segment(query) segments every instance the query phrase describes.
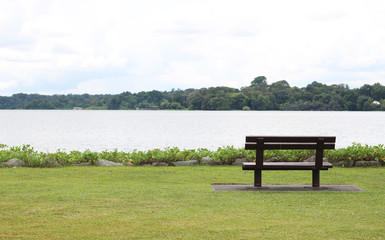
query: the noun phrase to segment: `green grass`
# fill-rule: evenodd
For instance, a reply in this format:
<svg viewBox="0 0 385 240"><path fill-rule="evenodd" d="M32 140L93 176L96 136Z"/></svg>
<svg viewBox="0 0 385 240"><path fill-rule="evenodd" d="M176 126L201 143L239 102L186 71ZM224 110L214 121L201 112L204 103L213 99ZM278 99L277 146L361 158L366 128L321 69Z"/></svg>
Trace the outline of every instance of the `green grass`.
<svg viewBox="0 0 385 240"><path fill-rule="evenodd" d="M321 184L352 184L364 189L368 192L214 192L211 187L211 183L238 183L253 184L253 171L242 171L240 167L224 166L199 166L195 167L84 167L46 168L0 168L0 239L259 239L385 239L385 168L335 168L321 173ZM311 184L311 171L268 171L263 173L263 184Z"/></svg>

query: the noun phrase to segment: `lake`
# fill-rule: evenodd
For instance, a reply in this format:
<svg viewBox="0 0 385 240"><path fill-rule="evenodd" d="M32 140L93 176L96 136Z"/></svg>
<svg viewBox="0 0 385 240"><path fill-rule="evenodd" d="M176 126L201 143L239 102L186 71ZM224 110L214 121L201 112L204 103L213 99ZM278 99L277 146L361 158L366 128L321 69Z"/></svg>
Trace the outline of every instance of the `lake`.
<svg viewBox="0 0 385 240"><path fill-rule="evenodd" d="M59 148L66 151L77 150L81 151L88 149L95 151L112 150L116 148L121 151L143 150L176 146L182 149L206 148L214 150L221 146L232 145L236 147L244 147L245 135L330 135L337 136L337 148L346 147L354 142L372 145L385 144L385 112L309 112L287 111L123 111L85 110L81 111L67 110L0 110L0 143L10 146L19 146L23 144L29 144L39 151L54 152Z"/></svg>

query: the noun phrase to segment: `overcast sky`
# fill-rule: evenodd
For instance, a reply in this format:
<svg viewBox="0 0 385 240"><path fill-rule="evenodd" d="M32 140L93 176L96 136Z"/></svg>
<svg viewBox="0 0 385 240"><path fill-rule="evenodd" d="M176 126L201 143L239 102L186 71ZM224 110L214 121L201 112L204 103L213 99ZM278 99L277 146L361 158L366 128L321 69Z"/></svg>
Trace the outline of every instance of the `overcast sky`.
<svg viewBox="0 0 385 240"><path fill-rule="evenodd" d="M385 1L379 0L335 0L331 1L263 0L120 0L60 0L56 1L42 0L0 0L0 95L10 95L14 93L64 94L71 93L109 93L116 94L125 91L136 92L154 90L164 90L224 86L239 88L250 84L254 77L262 75L267 77L268 83L286 79L291 86L303 87L314 81L329 84L347 83L353 89L366 83L371 84L378 82L385 86Z"/></svg>

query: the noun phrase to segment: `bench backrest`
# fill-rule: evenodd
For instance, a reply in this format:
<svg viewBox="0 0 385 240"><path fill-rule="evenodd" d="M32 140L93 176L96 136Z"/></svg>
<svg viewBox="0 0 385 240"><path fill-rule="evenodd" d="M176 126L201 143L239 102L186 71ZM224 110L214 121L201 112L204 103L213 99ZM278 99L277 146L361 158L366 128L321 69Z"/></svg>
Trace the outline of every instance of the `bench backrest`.
<svg viewBox="0 0 385 240"><path fill-rule="evenodd" d="M323 149L334 149L335 145L336 137L334 136L246 136L245 150L256 150L256 167L263 167L263 150L294 150L311 149L316 150L315 169L321 169L323 161Z"/></svg>

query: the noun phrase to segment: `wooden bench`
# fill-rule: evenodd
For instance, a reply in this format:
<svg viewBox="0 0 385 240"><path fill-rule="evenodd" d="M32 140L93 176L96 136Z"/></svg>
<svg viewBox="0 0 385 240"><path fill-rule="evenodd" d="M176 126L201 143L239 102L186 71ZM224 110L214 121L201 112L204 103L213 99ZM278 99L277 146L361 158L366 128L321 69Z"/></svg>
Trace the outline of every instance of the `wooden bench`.
<svg viewBox="0 0 385 240"><path fill-rule="evenodd" d="M262 170L312 170L312 187L320 187L320 170L327 170L333 167L329 162L323 162L324 149L334 149L335 145L336 137L332 136L247 136L246 139L245 150L256 150L256 162L243 162L243 170L254 170L254 187L262 187ZM310 150L316 150L315 158L315 162L264 162L264 150Z"/></svg>

